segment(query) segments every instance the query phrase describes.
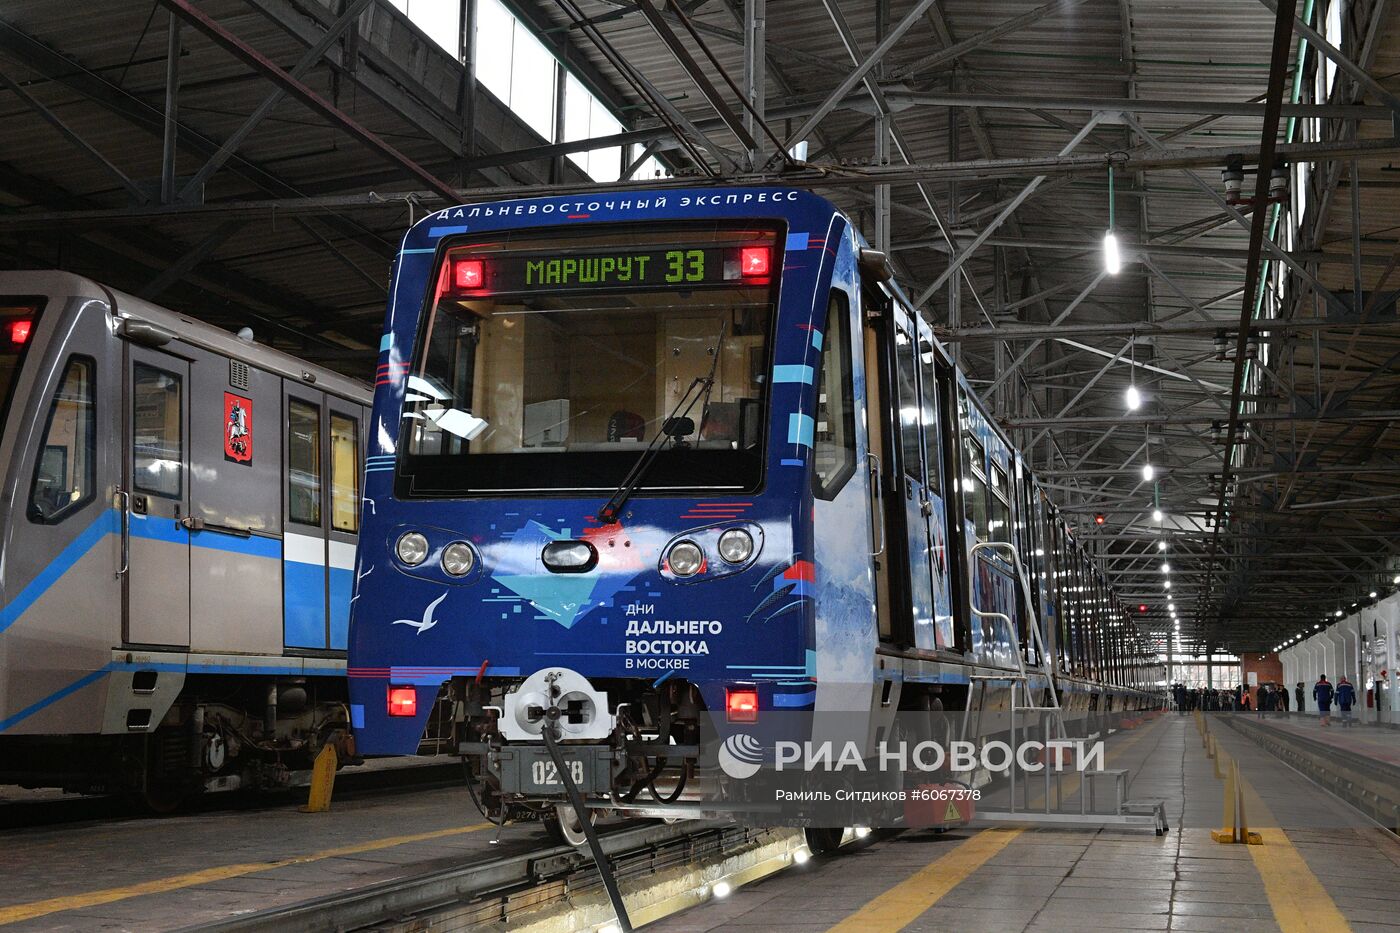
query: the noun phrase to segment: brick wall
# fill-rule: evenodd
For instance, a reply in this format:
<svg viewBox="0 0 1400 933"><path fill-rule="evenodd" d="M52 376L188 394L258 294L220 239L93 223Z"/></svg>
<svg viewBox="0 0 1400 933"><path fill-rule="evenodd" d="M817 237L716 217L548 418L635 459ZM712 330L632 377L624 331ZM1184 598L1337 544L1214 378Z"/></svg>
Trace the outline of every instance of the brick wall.
<svg viewBox="0 0 1400 933"><path fill-rule="evenodd" d="M1241 656L1241 661L1246 683L1249 683L1249 672L1253 671L1257 673L1257 683L1263 683L1274 682L1281 683L1283 679L1283 671L1281 662L1275 653L1269 653L1261 655L1257 653L1252 653Z"/></svg>

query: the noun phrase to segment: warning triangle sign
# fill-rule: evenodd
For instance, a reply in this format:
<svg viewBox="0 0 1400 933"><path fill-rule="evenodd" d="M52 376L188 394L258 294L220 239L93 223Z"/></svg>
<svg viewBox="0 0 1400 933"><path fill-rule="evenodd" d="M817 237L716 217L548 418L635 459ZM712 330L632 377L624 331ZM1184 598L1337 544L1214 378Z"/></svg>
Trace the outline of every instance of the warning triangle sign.
<svg viewBox="0 0 1400 933"><path fill-rule="evenodd" d="M944 822L954 822L959 821L963 818L956 805L953 801L949 801L945 810L945 813L943 818Z"/></svg>

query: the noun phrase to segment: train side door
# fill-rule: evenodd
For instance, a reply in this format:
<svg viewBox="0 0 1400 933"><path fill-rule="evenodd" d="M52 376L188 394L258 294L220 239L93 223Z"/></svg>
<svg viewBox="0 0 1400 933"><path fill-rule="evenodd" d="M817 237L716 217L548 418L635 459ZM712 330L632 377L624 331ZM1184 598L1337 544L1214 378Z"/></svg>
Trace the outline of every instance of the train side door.
<svg viewBox="0 0 1400 933"><path fill-rule="evenodd" d="M281 445L280 413L281 377L236 360L195 347L190 352L190 511L195 527L190 530L191 648L196 651L252 653L277 655L282 653L280 505Z"/></svg>
<svg viewBox="0 0 1400 933"><path fill-rule="evenodd" d="M330 649L343 650L347 649L350 602L353 587L355 551L359 531L363 453L362 407L327 395L326 463L328 467L327 582Z"/></svg>
<svg viewBox="0 0 1400 933"><path fill-rule="evenodd" d="M930 520L934 513L924 442L925 415L918 384L919 358L916 340L900 324L894 327L894 378L897 394L899 445L897 493L902 501L905 549L904 572L906 576L913 637L912 643L917 647L931 650L937 647L936 608L933 574L935 542L931 533ZM936 433L933 442L936 450Z"/></svg>
<svg viewBox="0 0 1400 933"><path fill-rule="evenodd" d="M891 549L891 520L887 502L892 496L890 459L895 456L892 443L894 406L886 401L892 397L894 390L889 372L886 334L893 311L893 302L876 289L868 287L861 290L864 325L862 331L863 351L865 360L866 422L868 433L868 453L872 565L875 584L875 603L879 640L894 641L896 629L892 609L899 601L895 590L896 578L890 569L898 566L896 553L902 546Z"/></svg>
<svg viewBox="0 0 1400 933"><path fill-rule="evenodd" d="M921 403L921 423L923 431L926 487L925 494L931 505L928 526L936 642L925 647L954 650L956 642L953 608L953 557L949 542L948 488L944 467L944 413L948 374L930 340L921 337L918 350Z"/></svg>
<svg viewBox="0 0 1400 933"><path fill-rule="evenodd" d="M329 514L325 506L326 420L326 399L323 393L284 382L284 454L283 609L284 645L291 649L324 650L330 647L327 582Z"/></svg>
<svg viewBox="0 0 1400 933"><path fill-rule="evenodd" d="M125 642L138 645L184 647L190 644L190 541L188 411L190 365L187 359L127 343L128 355L127 378L128 400L125 468L127 551Z"/></svg>

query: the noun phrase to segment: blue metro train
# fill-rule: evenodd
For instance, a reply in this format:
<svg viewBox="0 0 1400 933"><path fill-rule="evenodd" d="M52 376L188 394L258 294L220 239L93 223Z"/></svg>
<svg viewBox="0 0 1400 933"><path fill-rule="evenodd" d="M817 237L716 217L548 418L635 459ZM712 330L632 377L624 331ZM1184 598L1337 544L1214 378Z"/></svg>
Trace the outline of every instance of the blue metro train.
<svg viewBox="0 0 1400 933"><path fill-rule="evenodd" d="M408 231L397 259L376 381L348 658L352 720L363 754L413 754L433 709L454 720L458 745L484 783L486 807L504 816L512 805L548 810L565 792L541 738L545 719L559 723L571 777L589 797L625 809L645 785L656 799L685 801L683 784L719 780L697 723L706 716L748 724L782 711L841 711L868 746L898 711L976 711L984 734L1006 708L1021 651L1036 698L1054 690L1071 731L1092 733L1108 714L1158 705L1164 672L1050 500L891 277L884 256L866 248L849 218L825 199L796 189L637 190L470 205L433 213ZM1022 555L1035 592L1024 600L1011 562L976 542L1006 542ZM1013 625L999 627L974 611L1007 613ZM658 796L654 779L665 766L670 792ZM1051 658L1043 667L1029 625Z"/></svg>

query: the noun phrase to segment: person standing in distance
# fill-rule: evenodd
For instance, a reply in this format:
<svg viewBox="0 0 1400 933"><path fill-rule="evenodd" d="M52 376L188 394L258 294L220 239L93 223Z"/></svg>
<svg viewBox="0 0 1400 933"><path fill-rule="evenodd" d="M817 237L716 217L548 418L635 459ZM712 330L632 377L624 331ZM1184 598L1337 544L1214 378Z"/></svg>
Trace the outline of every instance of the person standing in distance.
<svg viewBox="0 0 1400 933"><path fill-rule="evenodd" d="M1343 727L1350 728L1352 724L1351 710L1355 700L1355 692L1354 688L1345 675L1341 675L1335 690L1335 697L1339 708Z"/></svg>
<svg viewBox="0 0 1400 933"><path fill-rule="evenodd" d="M1318 682L1313 687L1313 697L1317 704L1322 727L1330 727L1330 708L1334 695L1334 690L1332 685L1327 679L1325 674L1320 674Z"/></svg>

